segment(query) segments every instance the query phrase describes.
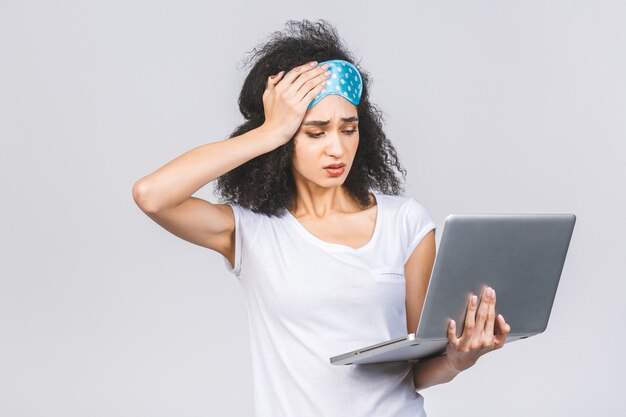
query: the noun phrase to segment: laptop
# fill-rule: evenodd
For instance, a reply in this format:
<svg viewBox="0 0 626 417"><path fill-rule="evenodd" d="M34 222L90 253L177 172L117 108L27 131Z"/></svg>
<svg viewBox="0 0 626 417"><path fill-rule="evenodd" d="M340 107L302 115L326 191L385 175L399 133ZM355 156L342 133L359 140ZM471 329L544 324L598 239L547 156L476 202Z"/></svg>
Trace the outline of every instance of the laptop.
<svg viewBox="0 0 626 417"><path fill-rule="evenodd" d="M505 343L525 339L543 332L547 326L576 219L575 214L501 214L480 213L476 214L450 214L445 219L441 241L437 252L417 330L411 334L330 357L330 364L343 365L420 360L444 354L448 343L447 330L449 319L455 319L457 336L461 336L470 293L481 296L485 287L490 286L496 290L496 314L501 313L511 328Z"/></svg>

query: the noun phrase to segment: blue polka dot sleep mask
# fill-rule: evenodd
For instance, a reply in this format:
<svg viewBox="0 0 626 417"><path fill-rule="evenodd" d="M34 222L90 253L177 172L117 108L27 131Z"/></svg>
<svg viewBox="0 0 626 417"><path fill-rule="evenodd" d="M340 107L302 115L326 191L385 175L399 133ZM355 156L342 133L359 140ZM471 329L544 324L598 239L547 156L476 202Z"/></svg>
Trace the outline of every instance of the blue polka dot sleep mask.
<svg viewBox="0 0 626 417"><path fill-rule="evenodd" d="M361 76L356 67L348 61L337 59L318 63L318 65L329 64L327 71L331 71L331 75L327 79L325 88L312 100L307 109L309 109L325 97L332 94L338 95L346 99L356 106L360 101L362 93L362 81Z"/></svg>

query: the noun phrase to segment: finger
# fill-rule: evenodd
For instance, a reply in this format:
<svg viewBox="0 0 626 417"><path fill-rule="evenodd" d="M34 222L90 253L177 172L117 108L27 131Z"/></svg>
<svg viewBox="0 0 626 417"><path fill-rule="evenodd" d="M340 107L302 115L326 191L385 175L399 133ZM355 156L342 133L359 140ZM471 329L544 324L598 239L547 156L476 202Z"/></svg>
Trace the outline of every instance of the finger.
<svg viewBox="0 0 626 417"><path fill-rule="evenodd" d="M456 336L456 324L454 320L450 320L448 326L447 337L448 335L448 341L452 346L456 347L458 346L459 340Z"/></svg>
<svg viewBox="0 0 626 417"><path fill-rule="evenodd" d="M277 74L272 75L268 77L266 89L264 93L268 93L275 89L277 85L282 78L284 74L284 71L282 71Z"/></svg>
<svg viewBox="0 0 626 417"><path fill-rule="evenodd" d="M475 320L477 301L477 295L470 295L467 308L463 331L461 336L460 345L461 349L465 349L469 346L474 332L475 324Z"/></svg>
<svg viewBox="0 0 626 417"><path fill-rule="evenodd" d="M510 324L506 323L504 318L500 313L497 318L497 328L496 332L495 339L496 348L500 348L504 345L509 334L511 329Z"/></svg>
<svg viewBox="0 0 626 417"><path fill-rule="evenodd" d="M309 92L320 84L324 84L330 73L330 71L325 71L329 64L323 64L313 69L309 70L301 74L291 85L285 96L291 98L298 102L303 102L305 97ZM305 104L308 105L310 101Z"/></svg>
<svg viewBox="0 0 626 417"><path fill-rule="evenodd" d="M492 289L491 297L489 299L488 309L485 329L485 333L487 337L492 337L494 334L494 327L496 315L495 312L496 298L496 294L494 289Z"/></svg>
<svg viewBox="0 0 626 417"><path fill-rule="evenodd" d="M310 91L317 89L322 90L326 87L327 81L331 75L330 71L322 72L316 75L304 83L303 85L297 93L300 97L300 101L304 101Z"/></svg>
<svg viewBox="0 0 626 417"><path fill-rule="evenodd" d="M289 71L285 74L284 79L289 86L301 75L312 69L315 69L317 65L317 61L312 61L296 67L295 67Z"/></svg>
<svg viewBox="0 0 626 417"><path fill-rule="evenodd" d="M483 292L478 309L476 316L476 323L475 328L476 330L474 334L475 339L481 338L485 328L490 298L492 291L490 287L487 287Z"/></svg>
<svg viewBox="0 0 626 417"><path fill-rule="evenodd" d="M282 78L284 74L284 71L282 71L277 74L272 75L268 77L266 88L263 94L263 99L265 99L276 87L278 83Z"/></svg>
<svg viewBox="0 0 626 417"><path fill-rule="evenodd" d="M326 85L326 81L327 77L323 77L323 78L322 82L320 82L312 89L306 93L302 99L301 103L305 106L308 106L313 99L322 92L322 91Z"/></svg>
<svg viewBox="0 0 626 417"><path fill-rule="evenodd" d="M326 80L331 73L331 71L327 70L329 66L328 64L323 64L319 66L302 74L293 84L295 90L301 95L300 99L322 80Z"/></svg>
<svg viewBox="0 0 626 417"><path fill-rule="evenodd" d="M276 86L276 85L282 78L285 72L284 70L276 74L272 75L268 78L268 84L267 82L268 88L272 88Z"/></svg>

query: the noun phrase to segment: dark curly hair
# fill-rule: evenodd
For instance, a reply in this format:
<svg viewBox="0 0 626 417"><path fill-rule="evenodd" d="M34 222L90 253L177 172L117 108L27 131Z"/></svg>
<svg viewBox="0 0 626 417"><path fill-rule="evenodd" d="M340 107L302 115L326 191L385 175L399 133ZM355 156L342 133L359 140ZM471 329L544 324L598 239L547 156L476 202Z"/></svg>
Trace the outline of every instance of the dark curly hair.
<svg viewBox="0 0 626 417"><path fill-rule="evenodd" d="M351 169L342 186L349 196L364 209L370 205L369 190L377 190L385 194L397 195L405 192L391 166L395 166L404 178L407 172L401 167L395 149L383 131L383 114L369 100L369 88L370 78L367 72L363 70L344 46L335 28L328 21L321 19L314 23L306 19L301 21L288 20L286 24L286 30L272 33L268 39L248 53L249 57L244 60L244 68L253 65L243 84L238 101L240 111L245 121L233 131L229 138L241 135L262 125L265 119L262 97L268 77L283 70L288 71L292 68L312 60L320 62L333 59L341 59L351 62L360 72L363 84L361 100L357 107L359 136L359 143ZM233 203L270 216L279 216L282 209L295 209L296 186L291 169L294 146L293 138L289 142L267 153L258 156L219 177L214 191L223 197L222 202Z"/></svg>

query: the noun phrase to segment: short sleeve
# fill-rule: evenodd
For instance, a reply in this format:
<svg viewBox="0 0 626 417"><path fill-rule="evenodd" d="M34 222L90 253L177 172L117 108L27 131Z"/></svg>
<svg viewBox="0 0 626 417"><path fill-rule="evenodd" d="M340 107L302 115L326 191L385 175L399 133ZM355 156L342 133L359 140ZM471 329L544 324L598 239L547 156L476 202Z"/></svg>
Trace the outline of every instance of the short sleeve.
<svg viewBox="0 0 626 417"><path fill-rule="evenodd" d="M232 209L234 214L235 232L235 247L234 266L231 266L230 262L226 256L222 256L228 272L233 273L237 277L239 277L241 268L241 253L242 233L241 229L242 219L242 209L239 205L233 204L228 204Z"/></svg>
<svg viewBox="0 0 626 417"><path fill-rule="evenodd" d="M253 247L253 242L264 215L253 211L245 207L235 204L227 203L232 209L234 214L235 232L235 242L234 265L232 266L227 258L223 256L224 263L228 272L233 273L239 280L242 267L246 260L246 255Z"/></svg>
<svg viewBox="0 0 626 417"><path fill-rule="evenodd" d="M406 264L409 258L424 236L431 230L436 228L436 226L429 211L420 203L413 198L409 197L403 206L403 219L404 235L406 238L405 242L408 242L403 257L403 264Z"/></svg>

